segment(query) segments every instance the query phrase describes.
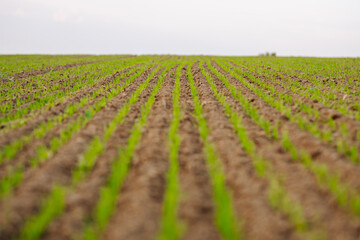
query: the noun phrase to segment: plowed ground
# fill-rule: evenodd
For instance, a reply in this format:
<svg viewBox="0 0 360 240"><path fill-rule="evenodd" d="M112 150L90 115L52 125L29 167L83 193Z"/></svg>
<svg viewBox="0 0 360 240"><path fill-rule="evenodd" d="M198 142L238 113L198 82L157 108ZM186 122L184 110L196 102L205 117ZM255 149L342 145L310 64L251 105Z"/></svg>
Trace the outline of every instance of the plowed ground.
<svg viewBox="0 0 360 240"><path fill-rule="evenodd" d="M99 239L238 239L360 239L360 177L359 155L353 157L339 146L340 140L353 147L353 151L360 152L360 122L354 117L351 103L358 100L356 95L346 97L346 102L340 102L346 94L339 89L328 105L281 84L282 79L278 73L278 81L261 71L255 72L239 61L224 58L160 56L143 59L139 56L127 56L116 63L117 68L109 75L96 75L96 84L84 86L70 93L52 106L45 105L35 111L30 110L18 119L3 123L0 130L0 239L86 239L88 229L93 229L93 236ZM328 141L309 128L305 128L278 108L236 77L240 76L252 86L289 108L292 115L305 120L320 132L329 130L332 141ZM174 95L177 81L179 85L180 120L176 130L180 140L175 162L170 162L171 140L169 134L174 115ZM111 194L117 194L100 209L99 202L104 196L105 186L111 185L116 161L130 152L128 165L123 165L123 179ZM52 72L47 68L14 75L13 80L20 88L36 77L43 76L44 83ZM268 122L271 130L278 130L278 138L268 132L240 100L240 96L256 110L261 119ZM83 97L91 97L95 89L105 89L62 120L53 120L65 113L69 106L81 103ZM52 67L57 71L94 64L95 68L115 58L111 57L107 60ZM230 197L230 202L217 201L223 196L215 189L223 183L214 176L224 176L224 189ZM195 110L199 106L208 130L205 142ZM322 86L294 74L290 79L323 91ZM90 114L89 109L102 99L110 95L117 86L125 87L105 101L100 108ZM215 94L220 94L239 120L237 126ZM82 169L83 177L76 182L73 175L81 163L90 160L92 156L94 161ZM82 124L67 137L63 130L78 119L85 119ZM122 118L106 138L106 131L120 111L125 111ZM132 152L129 148L135 127L139 125L141 132ZM319 114L319 118L302 111L296 101L304 103ZM170 233L164 226L167 214L174 217L176 224L170 225ZM52 126L41 134L35 134L36 128L53 121ZM49 200L54 188L60 188L62 195L58 200ZM229 204L233 218L219 214L225 207L221 204ZM148 105L149 112L141 126L146 106L153 93L155 97L153 104ZM193 78L199 101L195 102L189 78ZM3 103L14 99L6 94L8 87L4 85L2 93ZM102 145L101 151L96 152L92 143L97 137ZM297 154L284 144L286 132ZM349 114L338 111L340 104L349 104ZM1 113L1 118L24 107L15 105L11 111ZM258 172L258 158L266 165L265 172ZM215 169L208 161L213 155L218 161ZM233 223L236 229L232 234L227 234L227 227ZM178 169L173 176L168 175L173 163ZM291 94L293 101L286 102L280 97ZM263 87L262 82L274 87L275 93ZM253 144L253 151L248 151L243 141ZM178 183L173 189L169 187L170 177ZM58 148L52 148L55 141L63 136ZM240 69L237 76L221 64L233 70ZM311 163L305 162L302 153L310 158ZM261 82L255 81L244 73L249 73ZM227 88L220 75L225 79L232 89ZM332 79L341 85L345 79ZM215 150L209 156L208 144ZM330 128L329 121L334 121L335 127ZM68 80L80 76L73 73ZM130 99L138 92L137 96L132 103ZM20 147L11 144L21 141ZM258 61L258 69L265 67ZM24 124L15 125L24 118ZM55 79L49 86L58 84ZM247 138L240 138L245 131ZM120 65L129 61L132 65ZM105 215L99 218L99 211ZM125 82L133 76L133 81ZM42 159L34 164L34 159ZM161 87L154 93L156 86ZM29 99L29 103L37 100Z"/></svg>

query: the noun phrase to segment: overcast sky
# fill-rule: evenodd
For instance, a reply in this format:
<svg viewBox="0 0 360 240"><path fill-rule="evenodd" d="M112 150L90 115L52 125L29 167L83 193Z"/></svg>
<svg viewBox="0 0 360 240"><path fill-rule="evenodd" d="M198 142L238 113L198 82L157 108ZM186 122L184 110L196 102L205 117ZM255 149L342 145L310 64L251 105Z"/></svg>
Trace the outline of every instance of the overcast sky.
<svg viewBox="0 0 360 240"><path fill-rule="evenodd" d="M82 53L95 54L191 54L222 55L255 55L267 51L287 56L360 56L360 0L255 0L251 1L229 0L126 0L0 0L0 54L21 53L78 54Z"/></svg>

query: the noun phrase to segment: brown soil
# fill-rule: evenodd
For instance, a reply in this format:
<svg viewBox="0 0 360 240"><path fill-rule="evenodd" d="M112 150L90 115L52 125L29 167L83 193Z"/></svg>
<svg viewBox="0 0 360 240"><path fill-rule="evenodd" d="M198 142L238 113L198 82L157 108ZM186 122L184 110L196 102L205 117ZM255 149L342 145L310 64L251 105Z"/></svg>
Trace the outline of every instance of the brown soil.
<svg viewBox="0 0 360 240"><path fill-rule="evenodd" d="M18 233L19 228L27 218L37 212L42 198L48 194L54 184L58 184L67 185L71 183L71 171L76 166L78 157L84 150L93 137L97 135L101 136L103 132L105 124L110 121L125 102L128 97L134 92L137 87L132 85L127 90L125 96L120 94L111 100L106 107L96 114L80 132L76 134L71 139L66 145L62 146L52 158L42 164L37 168L32 168L28 171L24 173L24 179L17 189L15 189L14 193L0 200L0 224L2 227L0 239L8 239ZM150 71L148 71L138 78L139 83L145 80ZM154 78L151 85L156 83ZM140 98L145 98L145 93Z"/></svg>
<svg viewBox="0 0 360 240"><path fill-rule="evenodd" d="M104 185L111 170L111 164L114 158L118 156L118 147L125 147L132 127L139 115L141 107L145 102L150 94L155 81L153 81L148 88L143 91L139 100L131 109L131 110L122 124L118 126L114 133L108 141L105 152L99 157L91 173L86 180L80 183L76 188L71 190L66 199L66 210L62 215L49 226L48 231L44 234L44 239L67 239L75 236L81 233L82 228L83 229L86 218L90 217L99 196L100 187ZM126 91L121 94L127 98L132 94ZM61 229L61 234L59 234L59 229Z"/></svg>
<svg viewBox="0 0 360 240"><path fill-rule="evenodd" d="M331 171L335 174L340 174L341 179L351 185L356 189L360 189L360 179L357 177L360 172L360 166L351 162L348 158L343 155L338 153L335 146L328 145L310 133L302 130L294 123L288 121L286 117L282 115L279 111L273 108L248 89L237 80L230 77L229 74L229 80L241 90L245 96L248 96L248 99L252 101L254 105L262 109L261 114L268 120L273 122L280 121L280 126L292 133L291 136L292 140L299 149L303 149L310 153L313 159L314 160L326 164ZM347 139L354 139L351 142L358 145L359 143L354 136ZM340 134L335 132L334 135L336 137ZM276 89L281 92L284 91L280 88ZM270 81L263 78L261 79L264 81ZM347 117L342 116L344 120ZM214 66L218 66L214 62Z"/></svg>
<svg viewBox="0 0 360 240"><path fill-rule="evenodd" d="M277 92L289 94L295 100L306 103L307 105L312 107L312 109L316 109L320 113L320 117L317 121L314 116L310 116L301 111L296 105L291 105L292 114L299 114L303 118L311 122L316 122L317 126L322 130L331 130L332 134L333 141L331 145L336 152L337 142L344 139L344 136L340 127L344 123L350 131L349 133L349 137L346 137L347 143L357 147L357 148L360 153L360 141L357 140L357 131L360 130L360 123L351 117L342 114L318 102L299 95L266 78L255 73L251 73L262 81L268 83L272 85L276 88ZM328 121L329 118L332 118L337 125L337 129L333 130L330 129L328 125L323 123ZM233 65L240 68L246 71L251 72L246 69L238 65L234 64ZM351 161L351 159L347 157L347 161ZM343 157L343 154L337 154L340 155ZM261 88L257 83L256 85ZM249 80L246 76L244 77Z"/></svg>
<svg viewBox="0 0 360 240"><path fill-rule="evenodd" d="M256 154L262 157L268 166L267 176L259 176L250 155L246 153L222 105L216 99L205 77L201 72L197 63L181 68L180 86L181 118L178 131L181 139L178 156L180 193L178 211L178 217L185 228L181 239L196 240L200 239L213 240L221 239L215 220L215 207L212 182L210 177L196 118L194 116L194 104L187 76L187 68L191 68L205 119L210 132L208 140L215 149L225 176L227 189L232 197L234 213L240 222L239 229L243 231L244 239L264 240L310 239L317 237L333 240L349 240L360 239L360 217L354 215L347 209L339 205L327 187L319 183L313 173L302 162L291 159L291 154L282 147L281 141L268 137L262 128L247 114L239 102L219 79L204 65L205 70L211 75L219 92L225 96L227 102L242 119L242 123L249 138L256 145ZM42 144L49 145L51 139L58 136L62 130L78 116L84 114L84 110L99 100L99 96L70 117L59 123L42 138L31 141L10 161L0 164L0 182L8 176L10 168L24 167L23 181L8 195L0 197L0 240L17 239L26 221L38 214L43 199L47 197L54 185L61 185L66 188L65 207L62 213L50 222L40 239L55 240L80 238L88 223L93 220L93 212L99 199L101 189L107 182L112 169L112 163L118 157L119 149L126 146L134 124L138 121L142 107L149 97L159 77L159 72L155 75L105 145L104 152L97 158L94 166L84 179L75 186L72 182L72 172L94 136L103 137L104 128L116 115L120 109L155 67L148 69L123 91L106 104L89 122L55 153L36 167L29 167L30 160L35 154L35 148ZM167 185L166 176L169 166L169 143L168 134L173 112L172 105L176 66L166 74L164 83L157 95L131 163L128 174L117 196L117 205L100 239L155 239L160 229L164 204L163 200ZM280 122L280 132L288 129L292 141L298 149L308 151L315 163L324 164L333 174L339 174L342 184L347 184L352 191L360 194L360 166L337 152L334 146L324 143L308 132L301 129L264 101L239 81L212 62L213 66L226 76L228 81L257 108L257 112L271 123ZM37 126L63 113L68 105L79 102L81 98L87 96L100 87L111 83L131 68L126 68L101 79L94 85L79 90L51 109L35 111L26 117L24 126L13 129L0 129L0 149L17 139L32 133ZM269 198L270 175L278 180L292 203L300 205L309 227L303 232L299 231L286 213L273 207ZM327 107L291 92L266 77L255 75L261 80L273 85L278 92L291 94L293 98L306 103L320 111L322 121L333 116L337 124L346 123L353 129L360 129L360 124L353 119L340 114ZM157 64L177 59L193 61L195 57L161 56L147 62ZM17 81L25 81L26 76L42 74L43 69L18 75ZM293 112L314 121L298 110L295 106L291 106ZM354 134L347 139L355 144L360 144ZM59 66L59 71L73 66ZM338 137L340 130L334 130L334 136ZM326 128L320 120L318 126Z"/></svg>
<svg viewBox="0 0 360 240"><path fill-rule="evenodd" d="M283 178L285 187L293 200L300 203L310 224L310 231L325 230L329 239L357 239L359 235L360 222L353 217L338 206L333 196L325 189L317 184L315 177L300 163L292 161L289 153L284 151L279 143L268 138L263 130L251 120L250 116L244 115L243 122L249 136L255 143L257 148L257 152L262 155L265 159L271 162L275 171ZM281 114L260 99L248 89L241 85L241 83L227 74L227 78L231 84L235 85L249 100L252 99L252 103L258 108L258 113L262 115L268 120L273 122L278 119L282 119ZM285 120L283 120L280 125L284 128L289 128L295 145L300 148L304 144L310 145L314 148L321 149L321 144L316 144L318 140L314 137L303 140L300 138L308 134L302 131L292 124ZM223 86L221 92L227 96L230 101L231 98L235 107L241 114L241 108L231 96L228 90ZM331 152L327 149L323 154L319 154L315 160L319 160ZM218 86L223 85L220 80L216 80ZM215 65L220 72L225 73L221 68ZM216 79L216 76L212 76Z"/></svg>
<svg viewBox="0 0 360 240"><path fill-rule="evenodd" d="M45 144L48 148L51 140L56 137L59 137L61 130L67 127L67 125L72 123L77 117L82 115L89 105L92 105L102 97L100 96L95 99L91 101L88 105L81 108L71 117L66 119L60 124L57 125L47 133L44 137L39 139L35 138L29 144L25 144L19 153L10 161L5 162L0 165L0 179L2 179L9 174L9 169L16 169L19 167L23 167L26 171L30 166L30 160L34 157L36 153L35 148L43 144ZM141 81L135 81L132 84L132 88L128 87L127 94L132 93L133 89L137 87L141 84ZM119 84L121 85L121 81Z"/></svg>
<svg viewBox="0 0 360 240"><path fill-rule="evenodd" d="M282 72L268 66L258 65L244 61L243 60L244 63L253 65L259 67L271 70L272 72L276 72L277 73L277 77L280 79L283 77L291 78L292 79L299 82L304 85L310 87L319 88L319 90L324 91L330 92L334 93L338 100L342 99L346 94L341 92L336 91L333 89L329 87L325 86L318 86L309 80L299 76ZM322 76L317 76L318 81L324 84L328 83L330 81L336 84L340 84L343 80L333 78L329 78ZM354 96L348 96L346 97L349 101L349 99L354 100L359 99L358 97ZM301 73L305 73L300 70L296 70L295 72ZM313 74L308 74L306 75L310 76ZM289 68L284 67L285 69L289 69ZM293 68L289 70L292 70L293 72Z"/></svg>
<svg viewBox="0 0 360 240"><path fill-rule="evenodd" d="M339 91L334 90L333 88L327 87L326 88L326 84L330 83L330 82L336 85L342 86L346 85L349 86L348 78L349 79L353 79L358 81L359 77L357 75L357 79L355 76L346 74L345 76L341 78L337 78L325 76L320 74L307 73L303 71L298 69L293 69L282 65L282 69L286 69L292 71L296 73L300 73L302 75L301 77L296 74L286 74L289 78L290 77L294 79L299 79L302 83L303 81L308 82L308 80L304 78L304 74L305 75L310 78L314 78L315 77L317 81L322 83L325 85L320 88L325 89L332 92L340 98L342 98L345 93L343 93ZM353 92L351 93L355 93L359 91L359 87L351 86L349 87L353 87L355 88L349 90ZM353 100L359 99L358 97L354 96L347 96L353 98ZM285 75L282 71L280 73Z"/></svg>
<svg viewBox="0 0 360 240"><path fill-rule="evenodd" d="M64 78L60 79L57 81L53 79L54 80L49 80L44 77L43 80L45 80L42 88L39 88L38 85L34 84L30 85L29 84L31 80L27 82L23 82L18 86L22 88L22 89L16 91L16 95L12 94L9 95L9 90L12 92L13 89L6 88L0 89L0 93L8 96L0 103L3 104L8 102L12 102L15 109L16 105L16 101L17 99L24 100L28 99L29 96L35 93L41 92L52 86L57 85L61 85L68 82L72 83L77 78L82 76L86 76L91 72L84 72L86 73L80 75L76 75L71 73L68 73ZM58 91L57 89L56 91L50 92L48 93L53 93Z"/></svg>
<svg viewBox="0 0 360 240"><path fill-rule="evenodd" d="M30 111L25 115L23 115L21 121L27 122L32 120L42 114L51 112L51 115L54 115L54 111L63 112L69 104L79 102L81 98L87 95L92 93L92 92L100 87L105 85L123 73L130 70L133 67L129 67L124 69L120 70L113 74L109 74L99 79L99 75L96 75L97 79L92 85L88 85L81 88L72 92L65 96L61 102L57 102L55 106L50 109L46 106L49 106L46 104L41 108L37 110ZM19 121L19 119L15 119L8 123L6 123L0 126L3 131L7 129L6 127L7 125L15 123ZM22 108L26 107L30 103L25 103L19 107L10 111L9 113L13 113ZM49 119L46 116L45 119Z"/></svg>
<svg viewBox="0 0 360 240"><path fill-rule="evenodd" d="M342 114L336 110L332 109L331 106L326 106L319 102L299 95L295 93L275 82L263 76L256 73L250 71L244 67L231 63L238 68L240 68L244 71L250 72L252 74L256 77L274 86L278 92L286 93L292 96L294 100L297 100L306 104L319 111L320 115L320 119L318 120L318 124L321 128L325 128L322 123L330 118L334 120L338 126L343 123L347 125L349 129L353 129L352 134L349 139L355 141L356 130L360 129L360 122L357 121L352 117ZM296 81L300 81L304 85L310 87L318 88L318 86L315 86L307 80L300 79L294 76L290 77ZM347 97L352 100L348 101L349 106L350 104L360 100L357 97L349 96ZM292 109L294 114L301 111L295 105ZM328 100L334 105L338 102L336 101ZM343 98L345 94L341 94L337 97ZM331 91L328 89L323 89L319 88L323 91ZM311 121L314 121L314 118L310 118ZM281 75L277 78L281 80ZM306 115L303 112L302 115ZM351 106L348 107L351 109ZM333 132L336 134L337 132Z"/></svg>
<svg viewBox="0 0 360 240"><path fill-rule="evenodd" d="M40 110L33 113L26 119L28 119L25 125L15 129L6 131L4 130L3 134L0 135L0 145L5 145L10 143L21 136L30 134L40 123L45 122L54 117L64 112L64 111L69 104L80 102L80 99L90 94L95 90L110 83L117 77L126 72L130 70L130 67L125 69L121 70L112 75L106 77L101 80L93 86L83 89L76 91L72 96L65 98L63 102L57 104L49 110L45 111ZM100 95L94 100L101 98L104 95Z"/></svg>
<svg viewBox="0 0 360 240"><path fill-rule="evenodd" d="M16 95L12 95L7 99L2 101L2 103L10 102L11 101L13 105L13 109L5 114L0 114L0 117L18 111L18 110L27 107L31 103L39 99L39 97L34 98L34 99L21 104L21 106L17 107L15 102L19 99L22 100L27 99L29 95L33 96L32 95L37 92L47 91L46 95L41 97L52 95L58 92L67 90L72 88L73 86L82 82L85 83L91 79L98 79L93 84L97 84L98 80L102 78L102 74L93 74L100 70L98 65L96 68L92 69L91 72L86 72L80 75L77 74L76 69L72 69L76 74L74 74L71 72L67 72L66 76L60 73L61 78L49 79L45 78L48 76L43 76L41 88L39 88L38 84L33 83L30 88L29 85L33 80L31 78L26 80L19 83L19 87L26 91L24 92L16 92ZM46 90L54 85L56 85L59 89L52 91L48 91ZM73 90L68 94L76 94L77 92L81 92L81 88L80 90ZM135 68L141 64L136 64L132 66L125 69L130 69ZM91 87L91 85L86 85L82 87L82 91L86 88ZM7 89L1 89L0 93L7 93ZM80 82L78 78L83 77L85 78ZM67 87L62 85L67 84ZM104 62L103 60L99 62ZM91 63L96 63L95 61ZM91 74L91 76L87 76Z"/></svg>
<svg viewBox="0 0 360 240"><path fill-rule="evenodd" d="M44 74L51 71L59 71L74 67L98 62L111 61L115 59L108 59L106 60L90 61L86 62L82 62L69 64L51 67L47 67L47 68L33 70L25 72L20 72L9 77L11 77L16 80L18 80L26 78L30 76L34 76ZM133 56L124 56L126 57L116 58L119 59L124 58L135 57Z"/></svg>
<svg viewBox="0 0 360 240"><path fill-rule="evenodd" d="M95 70L93 72L87 72L80 75L72 73L69 73L66 77L61 79L51 80L44 78L45 82L41 88L34 84L31 89L27 84L21 84L20 88L24 88L28 89L24 92L16 92L16 94L11 94L7 99L2 101L1 104L12 102L13 110L7 112L6 114L15 112L15 111L28 106L31 103L38 100L41 98L51 96L59 92L64 91L69 91L70 94L72 88L77 84L86 84L86 80L87 82L91 76L92 79L97 79L101 78L101 74L94 74ZM33 98L33 94L37 94L45 91L47 91L43 96ZM18 99L24 101L19 108L16 104ZM46 90L50 88L54 86L58 88L54 90ZM78 79L82 77L85 78L80 81ZM6 90L2 90L1 92L6 92ZM29 96L31 99L29 100Z"/></svg>

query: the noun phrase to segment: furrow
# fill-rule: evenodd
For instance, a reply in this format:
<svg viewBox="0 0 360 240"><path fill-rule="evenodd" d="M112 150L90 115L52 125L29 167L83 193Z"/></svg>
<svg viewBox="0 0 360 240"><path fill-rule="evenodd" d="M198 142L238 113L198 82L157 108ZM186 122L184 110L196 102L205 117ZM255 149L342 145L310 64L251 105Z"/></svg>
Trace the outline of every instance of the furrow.
<svg viewBox="0 0 360 240"><path fill-rule="evenodd" d="M187 67L183 67L180 79L180 85L181 91L180 98L183 115L179 125L179 135L181 140L178 159L179 163L179 177L181 193L181 197L179 205L179 218L185 224L184 228L183 239L207 239L211 240L220 239L220 235L214 223L214 203L212 199L212 188L208 171L207 172L206 162L202 153L203 145L194 115L194 106L190 89L187 77Z"/></svg>

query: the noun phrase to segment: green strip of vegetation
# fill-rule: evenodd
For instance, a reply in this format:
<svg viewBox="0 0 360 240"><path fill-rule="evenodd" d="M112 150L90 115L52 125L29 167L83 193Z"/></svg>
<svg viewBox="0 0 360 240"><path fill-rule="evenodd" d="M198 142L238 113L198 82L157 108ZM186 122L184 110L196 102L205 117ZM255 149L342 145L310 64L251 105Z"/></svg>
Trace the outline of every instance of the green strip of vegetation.
<svg viewBox="0 0 360 240"><path fill-rule="evenodd" d="M181 90L180 89L180 79L181 71L183 64L178 66L175 75L175 81L173 93L173 118L170 125L169 134L168 138L170 143L169 150L169 168L166 179L167 183L163 204L163 209L160 230L158 234L158 239L163 240L175 240L180 238L182 233L184 229L184 226L178 218L178 208L180 191L179 180L179 172L178 153L181 141L180 137L178 133L178 129L181 119L181 113L180 102L179 102Z"/></svg>
<svg viewBox="0 0 360 240"><path fill-rule="evenodd" d="M57 186L52 189L51 193L48 198L44 200L42 205L39 211L39 214L27 220L21 232L20 239L32 240L39 239L51 220L57 216L61 214L65 206L64 198L65 194L65 190L62 188Z"/></svg>

